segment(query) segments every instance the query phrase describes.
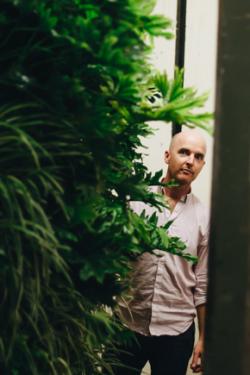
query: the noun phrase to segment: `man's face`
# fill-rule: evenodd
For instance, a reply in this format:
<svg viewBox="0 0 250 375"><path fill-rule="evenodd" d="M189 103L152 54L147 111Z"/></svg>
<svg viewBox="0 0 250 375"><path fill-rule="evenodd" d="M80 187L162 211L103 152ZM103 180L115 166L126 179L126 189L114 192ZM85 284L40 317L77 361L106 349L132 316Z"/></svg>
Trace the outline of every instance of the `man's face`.
<svg viewBox="0 0 250 375"><path fill-rule="evenodd" d="M195 134L187 134L183 133L176 137L176 139L171 143L170 150L165 152L165 161L168 165L168 171L167 173L168 179L174 179L182 185L191 184L192 181L197 177L205 163L204 156L205 158L206 147L203 139Z"/></svg>

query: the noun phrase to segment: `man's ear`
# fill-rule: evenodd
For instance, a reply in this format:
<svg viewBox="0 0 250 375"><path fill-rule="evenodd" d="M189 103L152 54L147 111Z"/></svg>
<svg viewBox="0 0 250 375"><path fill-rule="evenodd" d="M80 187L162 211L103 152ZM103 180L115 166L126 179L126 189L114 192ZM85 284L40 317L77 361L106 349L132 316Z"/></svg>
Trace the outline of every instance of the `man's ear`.
<svg viewBox="0 0 250 375"><path fill-rule="evenodd" d="M164 160L167 165L169 162L170 154L168 150L166 150L164 156Z"/></svg>

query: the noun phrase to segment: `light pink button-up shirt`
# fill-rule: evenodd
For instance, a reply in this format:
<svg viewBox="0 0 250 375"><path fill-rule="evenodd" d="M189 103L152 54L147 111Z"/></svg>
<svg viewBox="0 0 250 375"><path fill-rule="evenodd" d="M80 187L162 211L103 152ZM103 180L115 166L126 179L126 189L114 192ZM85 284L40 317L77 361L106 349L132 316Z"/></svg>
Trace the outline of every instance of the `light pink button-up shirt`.
<svg viewBox="0 0 250 375"><path fill-rule="evenodd" d="M141 202L133 202L132 207L138 214L144 209L149 216L156 211L158 216L158 225L163 225L170 220L173 220L168 232L170 236L177 236L185 242L187 247L185 251L200 258L195 266L179 256L170 254L160 250L154 250L155 254L145 253L138 258L134 265L132 279L131 298L119 300L121 318L130 329L145 335L177 335L185 331L191 325L196 314L196 306L206 302L208 241L208 215L203 205L191 192L185 199L177 203L172 213L166 208L162 212Z"/></svg>

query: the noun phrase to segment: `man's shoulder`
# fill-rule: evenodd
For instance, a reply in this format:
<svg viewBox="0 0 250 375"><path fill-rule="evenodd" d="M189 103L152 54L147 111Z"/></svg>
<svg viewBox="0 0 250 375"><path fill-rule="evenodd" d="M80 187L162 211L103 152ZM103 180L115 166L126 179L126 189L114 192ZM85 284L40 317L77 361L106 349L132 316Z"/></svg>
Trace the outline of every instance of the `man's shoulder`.
<svg viewBox="0 0 250 375"><path fill-rule="evenodd" d="M190 198L193 205L198 208L202 210L207 210L206 205L201 201L199 197L198 197L193 193L188 194L190 195Z"/></svg>
<svg viewBox="0 0 250 375"><path fill-rule="evenodd" d="M192 206L193 210L194 209L199 222L203 223L207 226L209 222L209 210L208 208L195 194L191 193L190 196L191 196L190 199Z"/></svg>

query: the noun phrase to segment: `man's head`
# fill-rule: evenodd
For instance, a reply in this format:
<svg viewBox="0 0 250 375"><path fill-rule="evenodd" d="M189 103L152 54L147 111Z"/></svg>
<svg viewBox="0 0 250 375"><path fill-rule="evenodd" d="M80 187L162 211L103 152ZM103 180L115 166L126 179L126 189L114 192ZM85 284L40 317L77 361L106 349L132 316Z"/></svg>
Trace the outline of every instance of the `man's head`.
<svg viewBox="0 0 250 375"><path fill-rule="evenodd" d="M165 153L165 161L168 165L167 180L175 179L181 185L190 185L193 180L197 177L203 167L205 163L206 145L204 138L195 130L186 130L177 134L173 137L168 150Z"/></svg>

